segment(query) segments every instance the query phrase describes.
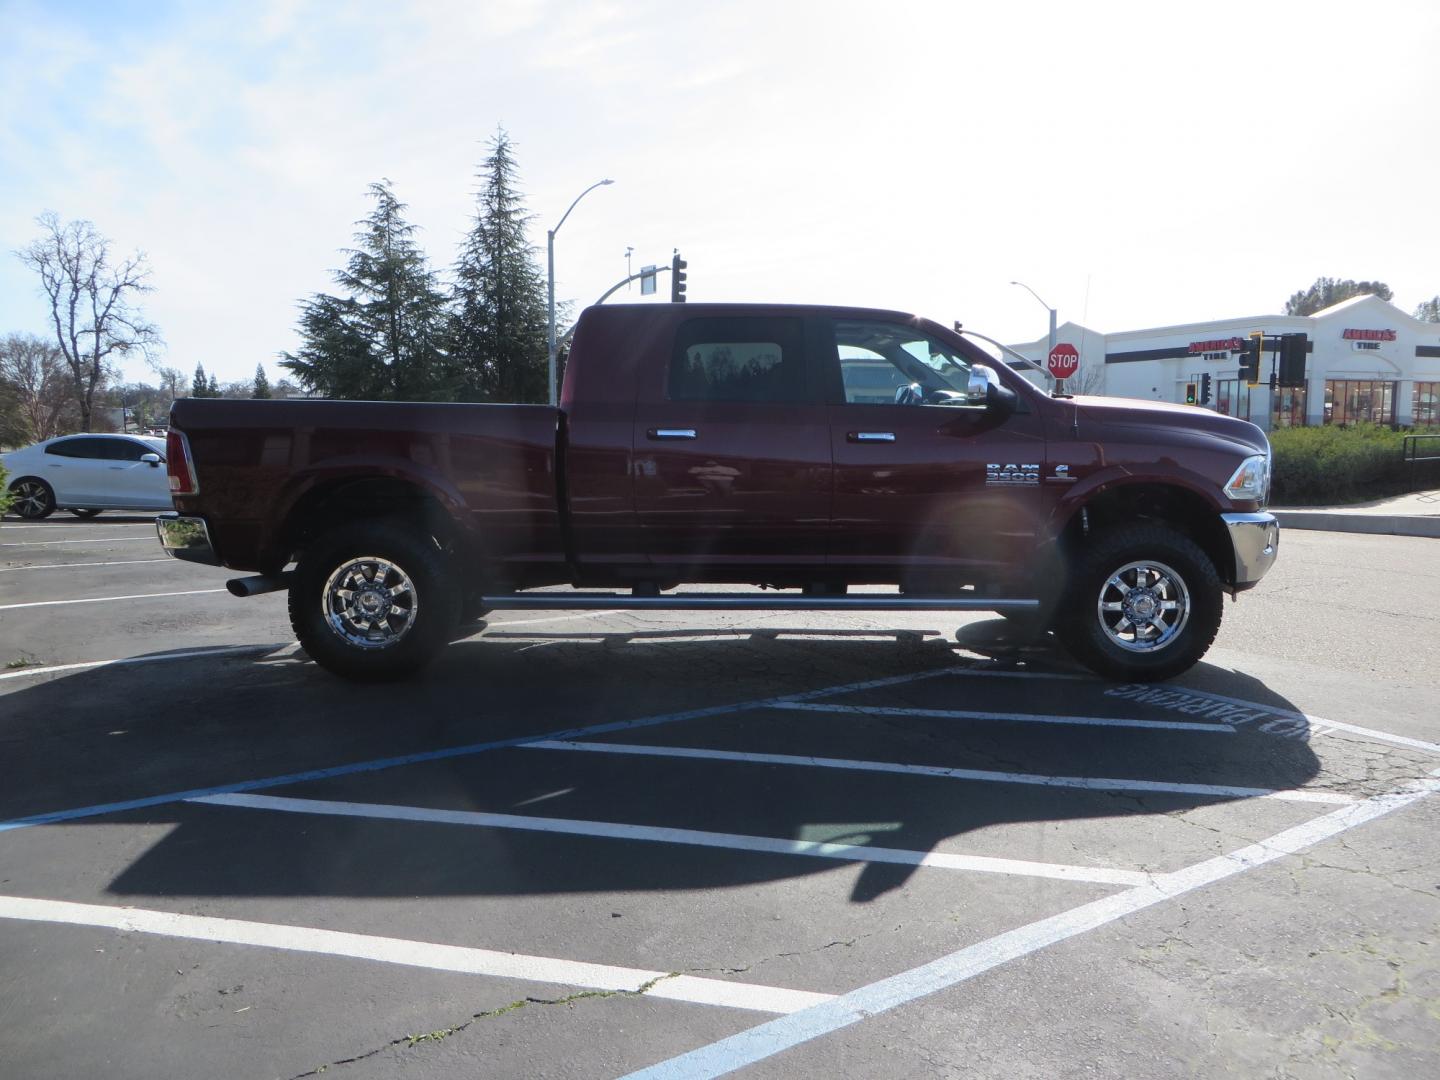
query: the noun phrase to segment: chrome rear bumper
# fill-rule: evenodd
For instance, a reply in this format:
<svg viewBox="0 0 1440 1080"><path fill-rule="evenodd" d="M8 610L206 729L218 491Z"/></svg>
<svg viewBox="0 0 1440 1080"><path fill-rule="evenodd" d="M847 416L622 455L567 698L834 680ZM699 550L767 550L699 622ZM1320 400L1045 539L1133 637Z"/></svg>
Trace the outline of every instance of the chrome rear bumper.
<svg viewBox="0 0 1440 1080"><path fill-rule="evenodd" d="M1274 515L1267 513L1231 513L1220 515L1227 528L1234 552L1235 579L1228 583L1236 590L1248 589L1258 582L1272 566L1278 553L1279 525Z"/></svg>
<svg viewBox="0 0 1440 1080"><path fill-rule="evenodd" d="M178 559L213 565L221 565L210 539L204 518L183 516L173 512L157 516L156 526L160 544L167 554Z"/></svg>

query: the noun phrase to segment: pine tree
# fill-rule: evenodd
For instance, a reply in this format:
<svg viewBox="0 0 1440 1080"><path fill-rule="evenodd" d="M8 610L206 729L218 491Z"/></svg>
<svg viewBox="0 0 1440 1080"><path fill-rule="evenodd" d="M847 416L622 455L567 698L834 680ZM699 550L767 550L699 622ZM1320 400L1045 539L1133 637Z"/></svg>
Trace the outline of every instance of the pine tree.
<svg viewBox="0 0 1440 1080"><path fill-rule="evenodd" d="M206 396L210 398L218 398L222 396L222 392L216 375L212 373L209 378Z"/></svg>
<svg viewBox="0 0 1440 1080"><path fill-rule="evenodd" d="M1293 316L1308 316L1358 295L1374 295L1387 302L1393 298L1392 290L1383 282L1359 281L1319 277L1308 289L1292 294L1285 306L1285 314Z"/></svg>
<svg viewBox="0 0 1440 1080"><path fill-rule="evenodd" d="M297 354L286 354L281 366L294 373L305 387L333 398L388 400L434 400L449 397L448 361L445 350L446 300L413 237L417 228L403 219L404 204L398 202L388 180L370 185L369 193L376 203L371 215L361 220L346 268L334 274L347 296L316 294L303 303L300 324L302 343Z"/></svg>
<svg viewBox="0 0 1440 1080"><path fill-rule="evenodd" d="M205 398L210 396L210 384L208 380L202 363L197 363L193 381L192 397L199 398Z"/></svg>
<svg viewBox="0 0 1440 1080"><path fill-rule="evenodd" d="M451 352L461 380L461 399L530 403L542 403L548 398L546 284L525 233L532 216L526 214L522 196L516 189L517 171L508 134L502 128L490 142L490 153L483 164L474 224L462 247L455 269L456 282Z"/></svg>
<svg viewBox="0 0 1440 1080"><path fill-rule="evenodd" d="M251 395L252 399L269 399L273 396L268 377L262 365L257 365L253 389Z"/></svg>
<svg viewBox="0 0 1440 1080"><path fill-rule="evenodd" d="M1440 323L1440 294L1431 299L1423 302L1416 307L1413 313L1413 317L1421 321L1432 323Z"/></svg>

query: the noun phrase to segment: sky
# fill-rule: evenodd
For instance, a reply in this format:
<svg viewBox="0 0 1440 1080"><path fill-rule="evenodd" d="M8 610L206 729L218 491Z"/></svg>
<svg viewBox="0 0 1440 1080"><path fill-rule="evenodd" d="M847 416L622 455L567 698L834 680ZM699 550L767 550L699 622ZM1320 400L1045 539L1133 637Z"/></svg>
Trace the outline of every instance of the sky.
<svg viewBox="0 0 1440 1080"><path fill-rule="evenodd" d="M47 333L47 309L34 274L11 254L37 237L36 214L92 220L120 255L143 250L154 273L142 308L166 340L157 362L190 373L198 361L224 381L252 379L257 362L278 378L280 353L297 348L297 303L332 286L374 180L391 179L437 272L447 272L474 213L477 171L498 128L512 138L540 267L547 230L590 183L614 178L585 197L556 236L557 297L585 307L634 267L686 257L691 300L857 304L906 310L1016 343L1044 337L1049 316L1021 280L1068 320L1107 332L1282 311L1285 298L1323 276L1387 281L1405 312L1440 291L1440 6L1433 1L1132 3L922 2L495 0L365 3L0 1L0 332ZM139 356L124 362L127 379L157 381Z"/></svg>

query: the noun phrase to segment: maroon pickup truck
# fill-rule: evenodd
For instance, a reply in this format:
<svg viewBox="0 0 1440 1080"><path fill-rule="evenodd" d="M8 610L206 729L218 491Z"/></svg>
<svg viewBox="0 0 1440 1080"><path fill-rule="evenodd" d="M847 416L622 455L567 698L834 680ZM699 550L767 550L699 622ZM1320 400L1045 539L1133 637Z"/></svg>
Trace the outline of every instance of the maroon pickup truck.
<svg viewBox="0 0 1440 1080"><path fill-rule="evenodd" d="M1103 676L1128 680L1166 679L1191 667L1208 649L1220 625L1223 595L1251 588L1274 563L1279 529L1266 507L1270 459L1267 437L1254 425L1197 408L1117 399L1053 397L990 357L962 333L907 314L869 309L756 305L645 304L588 308L576 328L559 406L181 399L172 410L167 459L176 513L159 519L160 542L175 557L257 573L228 583L237 596L288 588L292 626L307 653L328 670L356 679L394 678L419 670L467 623L494 609L978 610L999 612L1034 633L1053 629L1076 658ZM691 582L762 586L758 591L675 591Z"/></svg>

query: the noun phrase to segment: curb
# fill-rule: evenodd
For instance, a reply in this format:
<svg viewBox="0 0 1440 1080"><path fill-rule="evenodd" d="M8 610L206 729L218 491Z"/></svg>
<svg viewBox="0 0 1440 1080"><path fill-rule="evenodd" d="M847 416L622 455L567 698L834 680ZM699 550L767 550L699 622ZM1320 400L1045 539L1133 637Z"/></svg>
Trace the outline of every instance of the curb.
<svg viewBox="0 0 1440 1080"><path fill-rule="evenodd" d="M1315 530L1354 533L1440 538L1440 517L1409 515L1378 515L1313 511L1289 511L1270 508L1283 529Z"/></svg>

